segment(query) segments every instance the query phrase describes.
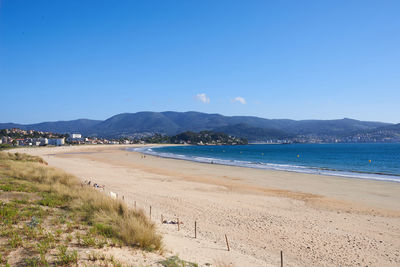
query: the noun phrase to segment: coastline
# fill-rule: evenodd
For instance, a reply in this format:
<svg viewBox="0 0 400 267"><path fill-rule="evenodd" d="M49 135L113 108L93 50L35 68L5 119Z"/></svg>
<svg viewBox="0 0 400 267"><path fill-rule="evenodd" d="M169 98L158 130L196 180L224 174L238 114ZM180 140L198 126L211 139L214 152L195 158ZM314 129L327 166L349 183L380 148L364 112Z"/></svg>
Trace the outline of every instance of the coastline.
<svg viewBox="0 0 400 267"><path fill-rule="evenodd" d="M301 266L312 265L335 266L353 265L384 266L400 264L400 184L369 180L355 179L268 170L263 170L212 164L207 164L148 156L144 160L139 153L124 151L128 146L82 146L77 147L44 148L32 149L26 148L15 150L41 156L51 165L65 170L78 176L83 180L89 178L124 196L131 205L135 200L138 206L147 211L152 204L154 220L159 220L161 213L167 218L179 217L184 223L180 232L175 231L176 226L159 224L159 228L165 237L166 247L185 258L202 264L220 259L227 259L235 265L269 266L277 265L279 252L283 249L285 256L285 266ZM232 251L227 253L224 248L223 232L227 234L230 239ZM192 239L192 225L195 219L199 225L199 239Z"/></svg>
<svg viewBox="0 0 400 267"><path fill-rule="evenodd" d="M154 156L179 160L183 160L200 163L211 164L216 164L230 166L249 168L267 170L271 170L289 172L302 173L314 175L319 175L341 177L356 179L364 179L382 181L400 183L400 175L375 172L369 172L346 170L308 166L302 166L287 164L283 164L259 162L255 162L234 160L230 160L215 158L197 156L183 155L165 152L155 151L153 150L164 146L149 146L151 147L135 148L127 148L128 151L141 153ZM167 145L171 147L175 145Z"/></svg>

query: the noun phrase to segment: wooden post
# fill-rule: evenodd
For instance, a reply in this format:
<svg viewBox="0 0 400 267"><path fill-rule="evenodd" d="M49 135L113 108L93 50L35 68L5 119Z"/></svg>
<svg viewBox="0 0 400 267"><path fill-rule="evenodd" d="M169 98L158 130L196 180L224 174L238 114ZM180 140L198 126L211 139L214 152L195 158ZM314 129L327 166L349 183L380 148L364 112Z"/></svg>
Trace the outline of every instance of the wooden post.
<svg viewBox="0 0 400 267"><path fill-rule="evenodd" d="M178 230L179 232L180 230L180 223L179 218L177 218Z"/></svg>
<svg viewBox="0 0 400 267"><path fill-rule="evenodd" d="M124 196L123 194L122 199L124 202Z"/></svg>
<svg viewBox="0 0 400 267"><path fill-rule="evenodd" d="M229 243L227 237L227 236L225 233L225 237L228 251L230 251Z"/></svg>
<svg viewBox="0 0 400 267"><path fill-rule="evenodd" d="M283 267L283 251L280 251L281 263L281 267Z"/></svg>
<svg viewBox="0 0 400 267"><path fill-rule="evenodd" d="M195 238L197 238L197 223L195 220Z"/></svg>
<svg viewBox="0 0 400 267"><path fill-rule="evenodd" d="M163 219L163 215L161 213L161 223L162 225L164 220Z"/></svg>
<svg viewBox="0 0 400 267"><path fill-rule="evenodd" d="M134 208L136 211L136 201L134 201Z"/></svg>
<svg viewBox="0 0 400 267"><path fill-rule="evenodd" d="M151 214L152 208L150 204L150 213L149 211L150 215L150 220L151 218Z"/></svg>

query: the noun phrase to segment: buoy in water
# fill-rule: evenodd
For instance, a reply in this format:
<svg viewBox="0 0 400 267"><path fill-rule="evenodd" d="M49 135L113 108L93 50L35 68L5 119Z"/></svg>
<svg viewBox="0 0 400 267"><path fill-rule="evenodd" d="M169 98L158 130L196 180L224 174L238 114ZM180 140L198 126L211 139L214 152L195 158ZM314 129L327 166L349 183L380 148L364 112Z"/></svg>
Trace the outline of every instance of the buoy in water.
<svg viewBox="0 0 400 267"><path fill-rule="evenodd" d="M297 155L297 158L301 157L299 156L301 155Z"/></svg>
<svg viewBox="0 0 400 267"><path fill-rule="evenodd" d="M369 160L369 164L370 163L373 161Z"/></svg>

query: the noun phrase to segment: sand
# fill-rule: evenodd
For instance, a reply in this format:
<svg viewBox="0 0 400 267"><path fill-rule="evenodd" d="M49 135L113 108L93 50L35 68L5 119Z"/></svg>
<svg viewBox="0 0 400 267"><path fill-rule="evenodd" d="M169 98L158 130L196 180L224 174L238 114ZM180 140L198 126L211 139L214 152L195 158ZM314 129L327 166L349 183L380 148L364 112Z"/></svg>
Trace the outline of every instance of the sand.
<svg viewBox="0 0 400 267"><path fill-rule="evenodd" d="M166 250L186 260L197 262L201 267L209 264L223 266L280 266L280 251L283 251L284 266L400 266L400 183L385 182L266 170L198 163L150 156L143 158L140 153L126 151L127 146L76 146L72 147L23 148L18 151L41 156L52 166L60 168L83 179L105 185L107 190L115 192L129 204L144 209L147 214L152 206L152 218L163 235ZM161 224L161 215L168 220L179 220L183 223L178 232L176 224ZM231 251L227 251L224 234L228 237ZM197 239L194 238L194 224L197 220Z"/></svg>

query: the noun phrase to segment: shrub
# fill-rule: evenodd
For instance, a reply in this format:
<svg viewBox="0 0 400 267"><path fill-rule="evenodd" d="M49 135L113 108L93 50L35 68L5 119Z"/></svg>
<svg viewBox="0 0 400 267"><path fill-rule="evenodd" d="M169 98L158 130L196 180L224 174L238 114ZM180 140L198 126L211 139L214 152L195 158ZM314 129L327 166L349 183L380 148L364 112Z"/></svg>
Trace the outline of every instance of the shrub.
<svg viewBox="0 0 400 267"><path fill-rule="evenodd" d="M67 247L63 245L62 245L58 247L58 253L57 255L58 263L62 265L68 265L72 263L73 263L77 264L78 260L78 254L76 250L74 250L71 252L67 252Z"/></svg>
<svg viewBox="0 0 400 267"><path fill-rule="evenodd" d="M181 259L177 256L174 256L170 257L165 260L159 262L162 266L167 267L198 267L198 264L196 263L188 262Z"/></svg>

